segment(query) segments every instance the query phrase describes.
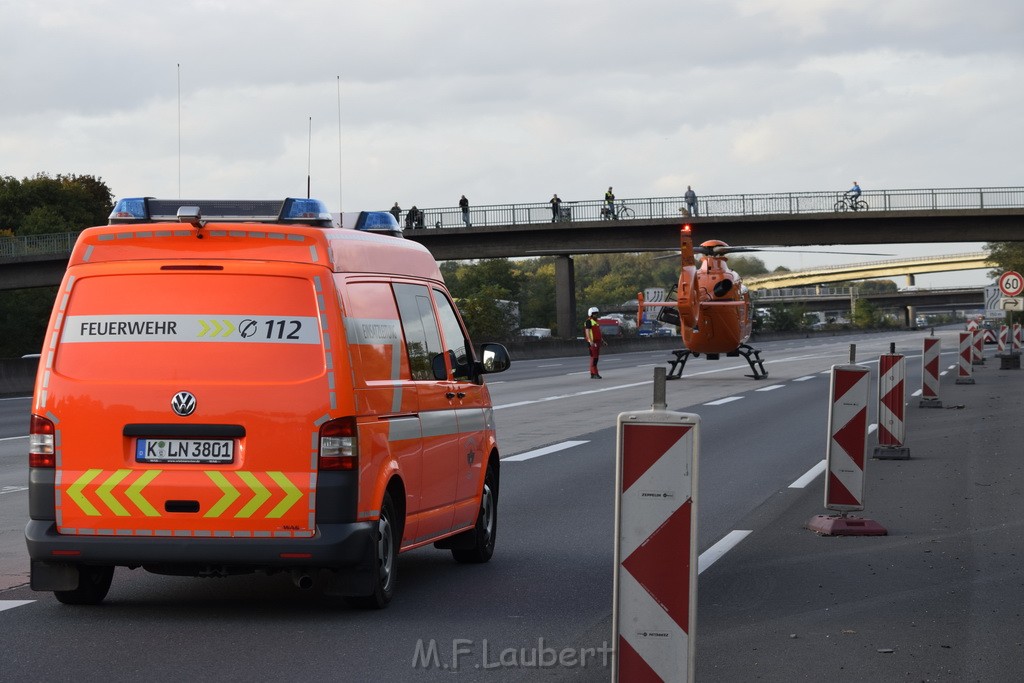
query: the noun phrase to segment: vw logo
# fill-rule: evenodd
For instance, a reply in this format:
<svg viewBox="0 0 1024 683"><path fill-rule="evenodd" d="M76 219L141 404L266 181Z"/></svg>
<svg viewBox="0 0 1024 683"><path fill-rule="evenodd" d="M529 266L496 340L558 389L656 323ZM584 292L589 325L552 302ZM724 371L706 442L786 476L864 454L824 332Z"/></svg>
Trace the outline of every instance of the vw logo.
<svg viewBox="0 0 1024 683"><path fill-rule="evenodd" d="M192 414L196 407L196 400L193 394L187 391L181 391L174 395L171 401L171 407L176 414L182 417L186 417Z"/></svg>

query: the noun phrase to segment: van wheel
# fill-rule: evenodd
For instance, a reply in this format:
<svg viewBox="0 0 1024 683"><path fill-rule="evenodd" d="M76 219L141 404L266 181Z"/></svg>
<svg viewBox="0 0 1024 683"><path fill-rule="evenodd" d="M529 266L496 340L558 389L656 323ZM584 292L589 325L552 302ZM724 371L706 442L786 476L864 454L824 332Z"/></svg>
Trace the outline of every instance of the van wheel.
<svg viewBox="0 0 1024 683"><path fill-rule="evenodd" d="M397 559L401 539L400 522L397 518L397 513L389 492L385 494L381 508L376 541L374 545L376 553L375 561L378 571L375 577L373 594L363 596L353 596L346 598L350 605L363 609L381 609L386 607L393 597L396 579Z"/></svg>
<svg viewBox="0 0 1024 683"><path fill-rule="evenodd" d="M79 573L79 585L77 589L66 591L54 591L55 596L60 603L72 605L95 605L101 603L107 595L112 582L114 566L97 566L83 565L78 567Z"/></svg>
<svg viewBox="0 0 1024 683"><path fill-rule="evenodd" d="M497 481L492 467L488 466L484 483L481 501L481 505L475 527L470 533L473 535L473 547L458 549L452 549L453 558L460 563L483 563L490 560L494 552L498 520L497 513L498 491Z"/></svg>

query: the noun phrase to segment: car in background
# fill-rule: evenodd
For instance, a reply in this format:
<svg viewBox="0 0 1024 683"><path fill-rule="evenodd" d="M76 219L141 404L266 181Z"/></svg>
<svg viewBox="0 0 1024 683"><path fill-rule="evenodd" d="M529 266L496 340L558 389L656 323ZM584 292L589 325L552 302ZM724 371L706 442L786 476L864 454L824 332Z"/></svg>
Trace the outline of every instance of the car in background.
<svg viewBox="0 0 1024 683"><path fill-rule="evenodd" d="M668 337L675 336L674 328L671 326L662 325L658 323L650 322L645 322L638 328L637 335L641 337Z"/></svg>

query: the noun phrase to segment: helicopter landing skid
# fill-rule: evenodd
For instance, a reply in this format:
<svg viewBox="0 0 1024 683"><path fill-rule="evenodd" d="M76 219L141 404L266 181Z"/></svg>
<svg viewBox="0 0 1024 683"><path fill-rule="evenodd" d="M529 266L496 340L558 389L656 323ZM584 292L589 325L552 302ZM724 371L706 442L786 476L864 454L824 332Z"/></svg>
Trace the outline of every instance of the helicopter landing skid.
<svg viewBox="0 0 1024 683"><path fill-rule="evenodd" d="M736 351L728 355L742 355L747 361L753 373L747 376L757 380L768 378L768 373L764 367L763 361L760 357L760 349L756 349L745 343L740 345Z"/></svg>
<svg viewBox="0 0 1024 683"><path fill-rule="evenodd" d="M763 361L760 357L760 349L756 349L746 344L741 344L735 351L725 354L729 356L735 356L742 355L747 361L751 368L753 374L745 375L756 380L768 378L768 372L764 369ZM665 362L670 365L665 379L680 379L686 363L691 355L699 357L700 354L684 348L671 351L674 358ZM710 361L719 359L719 354L705 354Z"/></svg>

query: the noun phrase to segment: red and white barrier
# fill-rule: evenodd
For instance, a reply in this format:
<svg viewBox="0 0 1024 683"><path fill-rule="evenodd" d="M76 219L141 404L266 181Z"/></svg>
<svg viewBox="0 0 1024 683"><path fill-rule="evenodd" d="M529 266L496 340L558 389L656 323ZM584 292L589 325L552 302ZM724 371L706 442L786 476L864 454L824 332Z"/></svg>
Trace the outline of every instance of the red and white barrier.
<svg viewBox="0 0 1024 683"><path fill-rule="evenodd" d="M617 423L617 440L615 576L613 590L613 633L616 639L612 680L631 681L694 681L697 568L697 474L700 416L663 410L620 413Z"/></svg>
<svg viewBox="0 0 1024 683"><path fill-rule="evenodd" d="M939 365L941 350L941 340L937 337L926 337L923 344L922 365L922 389L919 407L942 408L942 403L939 397L939 388L940 384Z"/></svg>
<svg viewBox="0 0 1024 683"><path fill-rule="evenodd" d="M984 339L985 331L981 329L975 329L973 332L972 347L972 353L971 364L985 364L984 351Z"/></svg>
<svg viewBox="0 0 1024 683"><path fill-rule="evenodd" d="M974 384L975 380L972 376L972 361L974 350L974 332L959 332L959 354L958 371L956 384Z"/></svg>
<svg viewBox="0 0 1024 683"><path fill-rule="evenodd" d="M1022 338L1022 328L1020 323L1013 323L1012 330L1012 352L1016 353L1020 353L1022 348L1024 345L1024 338Z"/></svg>
<svg viewBox="0 0 1024 683"><path fill-rule="evenodd" d="M826 451L825 508L841 512L839 516L816 515L804 526L823 535L886 535L886 530L872 520L847 516L848 511L864 510L864 493L867 433L867 409L870 380L869 368L857 365L832 366L828 428L829 437Z"/></svg>
<svg viewBox="0 0 1024 683"><path fill-rule="evenodd" d="M1000 355L1005 353L1007 346L1009 329L1007 325L1000 325L997 340L997 351Z"/></svg>
<svg viewBox="0 0 1024 683"><path fill-rule="evenodd" d="M905 405L905 357L900 354L882 354L879 359L878 402L877 408L878 422L877 431L878 445L874 451L874 457L880 459L910 459L910 449L905 446L906 433L904 409Z"/></svg>

